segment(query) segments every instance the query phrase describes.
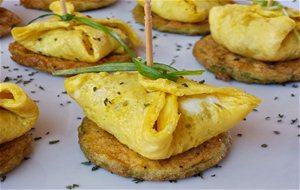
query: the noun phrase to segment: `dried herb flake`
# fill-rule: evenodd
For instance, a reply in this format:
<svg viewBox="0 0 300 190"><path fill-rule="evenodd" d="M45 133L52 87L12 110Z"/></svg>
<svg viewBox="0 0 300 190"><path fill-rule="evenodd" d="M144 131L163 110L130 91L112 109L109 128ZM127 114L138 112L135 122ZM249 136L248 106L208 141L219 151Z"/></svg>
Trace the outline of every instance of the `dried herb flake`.
<svg viewBox="0 0 300 190"><path fill-rule="evenodd" d="M60 142L60 140L52 140L54 141L49 141L49 144L53 145L51 144L56 144Z"/></svg>
<svg viewBox="0 0 300 190"><path fill-rule="evenodd" d="M134 178L132 181L137 184L143 182L145 181L142 179Z"/></svg>

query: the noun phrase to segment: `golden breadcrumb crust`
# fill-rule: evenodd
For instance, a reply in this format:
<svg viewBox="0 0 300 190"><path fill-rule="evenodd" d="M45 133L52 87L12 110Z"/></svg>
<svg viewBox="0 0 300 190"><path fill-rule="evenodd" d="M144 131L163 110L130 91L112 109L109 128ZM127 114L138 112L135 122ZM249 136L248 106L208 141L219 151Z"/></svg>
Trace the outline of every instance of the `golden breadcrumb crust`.
<svg viewBox="0 0 300 190"><path fill-rule="evenodd" d="M84 0L67 0L67 2L72 2L74 5L76 11L83 11L96 9L104 7L112 4L116 2L116 0L88 0L82 1ZM49 5L56 0L20 0L21 4L26 7L29 8L40 9L45 10L49 10Z"/></svg>
<svg viewBox="0 0 300 190"><path fill-rule="evenodd" d="M125 145L120 143L116 138L103 130L90 120L85 118L78 130L79 134L79 143L81 148L88 160L89 160L94 164L114 173L126 177L132 177L145 180L153 180L157 181L168 180L173 180L190 177L200 173L200 172L216 165L224 158L228 151L231 144L231 139L227 133L222 134L206 142L195 148L183 153L164 160L151 160L142 156L130 149Z"/></svg>
<svg viewBox="0 0 300 190"><path fill-rule="evenodd" d="M32 136L28 131L26 134L13 140L9 142L4 143L0 145L0 176L2 176L14 169L19 165L21 164L21 163L27 155L31 152L32 146L31 146L33 141Z"/></svg>
<svg viewBox="0 0 300 190"><path fill-rule="evenodd" d="M208 70L215 74L216 78L228 81L232 79L248 83L270 84L275 83L283 83L287 82L300 81L300 59L293 60L289 61L275 62L265 62L241 56L231 52L221 45L215 42L211 35L209 35L200 40L194 45L193 54L199 62L201 64Z"/></svg>
<svg viewBox="0 0 300 190"><path fill-rule="evenodd" d="M5 35L9 34L13 26L14 26L21 22L21 19L16 15L12 12L4 8L0 7L0 37L4 36Z"/></svg>
<svg viewBox="0 0 300 190"><path fill-rule="evenodd" d="M42 71L50 73L54 71L59 70L84 67L99 65L100 64L112 62L123 62L131 60L130 56L127 54L111 54L102 59L98 62L85 62L68 60L54 57L47 56L40 54L35 53L27 49L19 43L18 42L14 42L9 45L9 50L11 54L11 58L16 62L19 64L26 66L35 68Z"/></svg>

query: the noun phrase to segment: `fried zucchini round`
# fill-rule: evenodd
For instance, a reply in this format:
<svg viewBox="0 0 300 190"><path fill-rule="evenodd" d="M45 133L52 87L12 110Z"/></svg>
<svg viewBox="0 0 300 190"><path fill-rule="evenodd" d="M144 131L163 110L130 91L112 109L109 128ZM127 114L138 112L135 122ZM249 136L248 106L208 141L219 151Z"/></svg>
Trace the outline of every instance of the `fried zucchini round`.
<svg viewBox="0 0 300 190"><path fill-rule="evenodd" d="M93 66L105 63L116 62L124 62L132 60L128 54L111 54L102 59L98 62L89 62L75 61L69 60L53 57L47 56L40 54L38 54L27 49L19 43L18 42L14 42L9 45L9 50L11 54L11 58L17 63L26 66L35 68L42 71L50 73L54 71L59 70L77 68L84 67Z"/></svg>
<svg viewBox="0 0 300 190"><path fill-rule="evenodd" d="M265 62L241 56L231 52L221 45L215 42L213 38L209 35L198 41L194 46L193 50L193 54L196 58L200 64L201 64L208 70L215 74L216 78L226 81L233 79L239 81L247 83L269 84L284 83L289 82L300 81L300 59L293 60L289 61L273 62Z"/></svg>
<svg viewBox="0 0 300 190"><path fill-rule="evenodd" d="M0 176L2 176L14 169L19 165L21 164L21 163L27 155L31 152L33 139L31 134L28 131L26 134L13 140L9 142L4 143L0 145Z"/></svg>
<svg viewBox="0 0 300 190"><path fill-rule="evenodd" d="M71 2L74 4L76 12L77 11L83 11L101 8L112 4L116 2L116 0L87 0L83 1L81 0L67 0L67 2ZM49 10L49 5L56 0L20 0L21 3L24 7L29 8L47 10Z"/></svg>
<svg viewBox="0 0 300 190"><path fill-rule="evenodd" d="M14 26L21 22L21 19L16 15L12 12L4 8L0 7L0 37L4 36L5 35L9 34L13 26Z"/></svg>
<svg viewBox="0 0 300 190"><path fill-rule="evenodd" d="M175 21L168 20L163 18L152 12L152 24L154 29L164 32L176 33L190 35L199 35L206 34L210 32L208 20L198 23L187 23ZM143 8L139 5L137 5L132 11L133 16L136 21L141 24L144 24L144 16L145 16Z"/></svg>
<svg viewBox="0 0 300 190"><path fill-rule="evenodd" d="M115 137L103 130L90 120L85 118L78 130L79 134L79 143L82 150L85 155L92 163L116 174L126 177L131 177L139 179L160 181L165 180L173 180L190 177L200 173L202 171L214 166L224 158L228 151L231 144L231 139L228 134L222 134L204 143L199 146L188 151L164 160L151 160L142 156L130 149L125 145L120 143Z"/></svg>

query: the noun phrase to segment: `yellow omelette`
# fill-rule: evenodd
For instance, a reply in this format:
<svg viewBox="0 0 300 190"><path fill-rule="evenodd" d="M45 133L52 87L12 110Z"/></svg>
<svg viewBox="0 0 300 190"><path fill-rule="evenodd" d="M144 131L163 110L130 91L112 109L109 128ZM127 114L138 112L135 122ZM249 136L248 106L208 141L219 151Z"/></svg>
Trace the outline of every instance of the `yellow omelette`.
<svg viewBox="0 0 300 190"><path fill-rule="evenodd" d="M93 121L100 127L113 135L122 143L141 155L150 159L165 159L188 150L199 145L215 136L228 130L238 124L254 108L260 103L259 99L240 90L235 88L229 88L215 87L195 82L182 78L175 82L164 79L151 80L135 73L129 73L119 72L114 74L102 73L97 73L82 74L69 78L65 80L65 87L68 93L82 108L86 116Z"/></svg>
<svg viewBox="0 0 300 190"><path fill-rule="evenodd" d="M235 4L233 5L228 5L220 7L214 7L210 12L209 18L211 33L216 42L224 46L232 52L248 57L264 61L280 61L296 59L300 57L300 42L296 37L293 30L300 32L300 11L289 10L290 17L284 15L281 10L275 11L266 10L258 5L250 5L252 6Z"/></svg>
<svg viewBox="0 0 300 190"><path fill-rule="evenodd" d="M111 53L124 53L124 49L120 45L114 38L102 31L76 21L62 21L57 17L53 17L42 22L36 22L24 27L15 27L12 31L13 38L27 49L43 55L78 61L96 62ZM90 18L90 19L106 26L115 32L124 42L130 42L134 45L138 45L141 44L141 40L130 26L121 20L115 19L94 19ZM61 8L59 2L54 2L50 5L50 9L56 14L62 14ZM73 4L67 3L68 12L78 16L88 18L85 15L75 12Z"/></svg>
<svg viewBox="0 0 300 190"><path fill-rule="evenodd" d="M202 22L208 18L209 11L212 7L217 6L224 5L231 2L231 0L152 0L151 5L151 7L152 11L161 17L170 20L192 23ZM139 5L143 6L144 4L144 0L136 0Z"/></svg>
<svg viewBox="0 0 300 190"><path fill-rule="evenodd" d="M11 83L0 83L0 144L10 141L18 137L23 135L31 129L36 122L39 114L37 105L26 94L18 85Z"/></svg>

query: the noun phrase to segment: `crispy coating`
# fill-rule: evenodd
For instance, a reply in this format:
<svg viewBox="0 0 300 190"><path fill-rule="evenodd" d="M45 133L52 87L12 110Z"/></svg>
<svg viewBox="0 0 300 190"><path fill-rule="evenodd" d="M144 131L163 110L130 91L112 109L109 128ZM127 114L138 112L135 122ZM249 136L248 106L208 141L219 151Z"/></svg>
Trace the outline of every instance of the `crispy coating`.
<svg viewBox="0 0 300 190"><path fill-rule="evenodd" d="M112 4L116 2L116 0L84 0L86 1L80 0L67 0L67 2L71 2L74 4L76 12L77 11L83 11L96 9L104 7ZM49 10L49 5L56 0L20 0L21 4L26 7L29 8L40 9L45 10Z"/></svg>
<svg viewBox="0 0 300 190"><path fill-rule="evenodd" d="M32 140L32 136L28 131L28 133L9 142L4 143L0 145L0 176L2 176L14 169L19 165L21 164L21 163L27 155L31 152L33 139Z"/></svg>
<svg viewBox="0 0 300 190"><path fill-rule="evenodd" d="M13 26L14 26L21 22L21 19L16 15L12 12L4 8L0 7L0 37L4 36L5 35L9 34Z"/></svg>
<svg viewBox="0 0 300 190"><path fill-rule="evenodd" d="M140 179L160 181L165 180L173 180L190 177L199 173L202 171L214 166L223 159L228 151L231 144L231 140L228 134L222 134L210 140L195 148L183 153L164 160L150 160L129 149L126 145L122 144L114 137L100 128L89 119L85 118L78 130L79 134L79 144L86 157L94 164L114 173L126 177L132 177Z"/></svg>
<svg viewBox="0 0 300 190"><path fill-rule="evenodd" d="M103 59L102 59L98 62L89 62L73 61L59 58L51 57L40 54L35 53L27 49L19 43L18 42L14 42L9 45L9 50L12 56L11 57L13 60L19 64L26 66L35 68L42 71L50 73L57 70L76 68L91 66L100 65L98 64L113 62L120 62L129 61L131 57L127 54L113 54L109 55Z"/></svg>
<svg viewBox="0 0 300 190"><path fill-rule="evenodd" d="M152 24L154 29L164 32L168 32L175 33L190 35L198 35L210 33L208 20L198 23L186 23L175 21L168 20L163 18L152 12L152 19L153 17ZM143 8L139 5L137 5L132 11L133 16L136 21L141 24L144 24L144 16L145 16Z"/></svg>
<svg viewBox="0 0 300 190"><path fill-rule="evenodd" d="M232 79L248 83L270 84L277 83L283 83L287 82L300 81L300 59L293 60L289 61L273 62L265 62L241 56L231 52L221 45L217 44L211 36L207 36L197 42L196 43L193 50L193 54L199 62L201 64L208 70L215 74L216 78L228 81Z"/></svg>

